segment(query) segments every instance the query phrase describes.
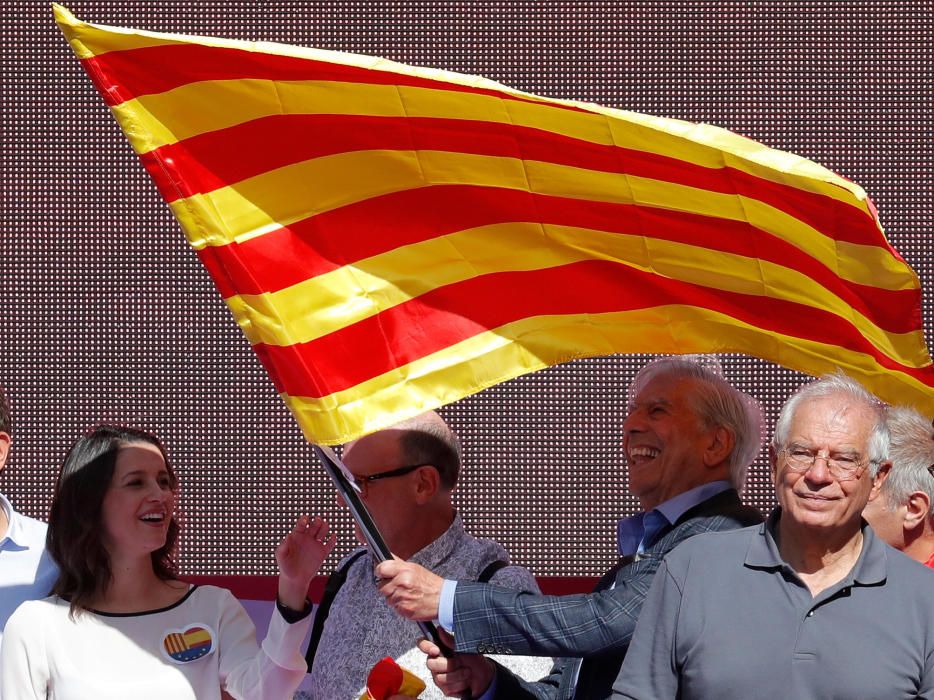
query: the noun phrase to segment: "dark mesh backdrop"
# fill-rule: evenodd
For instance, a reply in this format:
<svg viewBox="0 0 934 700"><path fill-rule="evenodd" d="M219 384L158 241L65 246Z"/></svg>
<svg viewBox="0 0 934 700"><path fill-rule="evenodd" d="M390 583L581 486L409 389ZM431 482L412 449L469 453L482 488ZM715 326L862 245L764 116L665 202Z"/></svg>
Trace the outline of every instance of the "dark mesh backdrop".
<svg viewBox="0 0 934 700"><path fill-rule="evenodd" d="M298 513L308 509L332 520L343 538L328 567L352 544L351 528L298 430L121 133L52 21L48 2L4 2L3 49L2 247L0 253L0 379L12 397L15 419L13 460L0 477L0 487L25 514L45 517L57 468L68 445L90 424L105 419L145 426L165 438L182 480L183 570L203 574L273 574L272 548ZM704 2L96 2L75 0L69 7L86 21L164 31L274 41L385 56L399 61L479 74L536 94L589 100L631 110L721 125L766 143L811 158L864 185L877 204L889 238L925 282L925 325L931 337L932 119L932 15L927 4L912 1ZM637 509L627 490L619 446L626 385L645 358L627 356L580 361L513 381L452 405L443 411L466 444L466 469L459 493L460 509L473 532L498 539L538 575L597 575L614 560L614 520ZM726 376L762 399L771 423L781 402L804 377L759 361L732 355L723 359ZM765 509L773 503L763 454L752 471L746 498Z"/></svg>

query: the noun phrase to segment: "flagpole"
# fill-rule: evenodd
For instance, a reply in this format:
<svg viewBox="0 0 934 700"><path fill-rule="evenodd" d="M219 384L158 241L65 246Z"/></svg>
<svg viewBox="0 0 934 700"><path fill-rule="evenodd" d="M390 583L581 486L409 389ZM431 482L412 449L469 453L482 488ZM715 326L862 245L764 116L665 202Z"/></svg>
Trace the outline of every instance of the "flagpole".
<svg viewBox="0 0 934 700"><path fill-rule="evenodd" d="M319 460L326 471L349 509L363 536L370 550L370 554L377 563L393 559L394 557L359 495L358 488L352 479L352 475L337 455L327 446L313 444L312 446ZM442 641L435 625L429 621L418 621L417 623L425 636L438 646L444 656L453 657L454 651ZM469 695L462 696L463 700L469 700Z"/></svg>

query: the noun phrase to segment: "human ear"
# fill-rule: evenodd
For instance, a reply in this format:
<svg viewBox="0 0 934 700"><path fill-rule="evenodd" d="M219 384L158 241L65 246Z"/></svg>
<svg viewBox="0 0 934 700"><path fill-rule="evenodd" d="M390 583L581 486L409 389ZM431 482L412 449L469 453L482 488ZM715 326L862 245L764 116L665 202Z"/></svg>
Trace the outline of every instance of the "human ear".
<svg viewBox="0 0 934 700"><path fill-rule="evenodd" d="M735 437L731 431L722 426L717 426L712 430L707 447L704 452L704 461L706 466L711 467L715 467L720 465L729 458L735 444Z"/></svg>
<svg viewBox="0 0 934 700"><path fill-rule="evenodd" d="M890 472L892 466L890 461L884 461L880 463L877 473L873 479L873 483L869 498L869 500L873 500L881 489Z"/></svg>
<svg viewBox="0 0 934 700"><path fill-rule="evenodd" d="M11 442L11 437L8 433L0 431L0 470L2 470L6 463L9 453Z"/></svg>
<svg viewBox="0 0 934 700"><path fill-rule="evenodd" d="M773 446L770 443L769 448L769 456L770 474L772 479L773 485L777 485L778 456Z"/></svg>
<svg viewBox="0 0 934 700"><path fill-rule="evenodd" d="M426 503L432 499L437 492L440 486L440 475L437 469L429 465L425 465L416 470L415 475L415 494L416 502L420 505Z"/></svg>
<svg viewBox="0 0 934 700"><path fill-rule="evenodd" d="M912 530L924 524L930 512L931 504L931 500L927 493L920 491L914 491L909 496L904 506L905 510L904 521L904 525L905 529Z"/></svg>

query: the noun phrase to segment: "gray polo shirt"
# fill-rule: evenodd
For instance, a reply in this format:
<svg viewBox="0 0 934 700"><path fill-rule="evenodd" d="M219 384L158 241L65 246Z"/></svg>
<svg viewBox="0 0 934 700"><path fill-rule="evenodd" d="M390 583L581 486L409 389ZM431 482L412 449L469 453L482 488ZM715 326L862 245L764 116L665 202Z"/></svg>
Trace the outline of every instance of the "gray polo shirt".
<svg viewBox="0 0 934 700"><path fill-rule="evenodd" d="M934 572L879 541L864 522L862 551L853 569L842 581L814 596L781 557L773 536L781 510L776 510L765 524L730 532L702 534L692 538L667 555L650 589L623 666L615 684L613 697L645 700L783 698L833 700L890 700L934 697Z"/></svg>

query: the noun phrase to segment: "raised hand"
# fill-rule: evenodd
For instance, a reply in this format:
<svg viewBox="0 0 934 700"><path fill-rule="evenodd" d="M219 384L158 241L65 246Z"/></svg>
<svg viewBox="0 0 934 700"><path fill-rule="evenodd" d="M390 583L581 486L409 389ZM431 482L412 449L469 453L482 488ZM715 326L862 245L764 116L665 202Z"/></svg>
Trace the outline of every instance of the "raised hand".
<svg viewBox="0 0 934 700"><path fill-rule="evenodd" d="M323 562L333 549L336 543L336 535L329 535L329 525L319 517L312 519L303 514L297 521L292 530L276 548L275 553L280 572L279 579L279 601L287 607L296 610L304 610L307 593L311 580L320 568Z"/></svg>

